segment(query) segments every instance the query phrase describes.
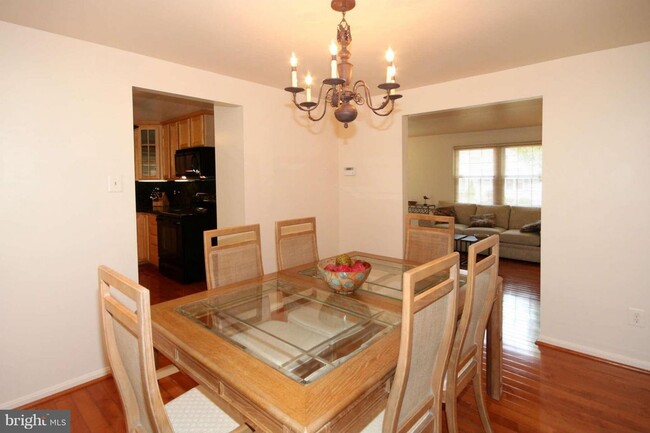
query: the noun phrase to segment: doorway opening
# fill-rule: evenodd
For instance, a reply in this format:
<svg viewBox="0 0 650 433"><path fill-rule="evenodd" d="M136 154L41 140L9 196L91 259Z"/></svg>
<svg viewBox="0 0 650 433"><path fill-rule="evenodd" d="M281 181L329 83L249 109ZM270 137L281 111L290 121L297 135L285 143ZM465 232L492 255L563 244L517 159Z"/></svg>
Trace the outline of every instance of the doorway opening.
<svg viewBox="0 0 650 433"><path fill-rule="evenodd" d="M519 341L524 336L534 343L539 333L540 296L539 285L541 255L542 121L542 97L412 115L408 117L405 156L405 212L444 213L453 210L455 215L455 237L459 239L498 234L500 238L500 255L502 268L516 271L504 287L504 341ZM494 221L494 227L472 227L472 218L492 213ZM529 233L523 232L522 226L539 222L541 231ZM533 345L518 348L523 351L536 351ZM513 329L513 334L506 334L505 329ZM462 246L462 242L456 242L457 247Z"/></svg>
<svg viewBox="0 0 650 433"><path fill-rule="evenodd" d="M215 132L214 103L208 101L134 88L133 93L133 111L136 211L138 246L139 279L142 284L146 281L165 281L165 285L173 289L152 288L152 302L165 300L164 295L173 297L205 289L205 277L203 251L203 231L217 227L216 177L215 168ZM193 164L188 165L187 160L191 155Z"/></svg>

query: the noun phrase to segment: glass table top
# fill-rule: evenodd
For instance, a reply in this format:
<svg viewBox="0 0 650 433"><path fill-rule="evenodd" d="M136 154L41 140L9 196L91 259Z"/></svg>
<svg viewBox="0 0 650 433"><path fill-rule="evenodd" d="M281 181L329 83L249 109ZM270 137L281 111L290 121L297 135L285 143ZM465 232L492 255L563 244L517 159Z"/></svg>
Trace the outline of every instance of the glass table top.
<svg viewBox="0 0 650 433"><path fill-rule="evenodd" d="M404 272L416 266L405 264L359 255L352 255L351 259L366 261L372 265L372 269L366 281L358 290L377 294L395 299L402 299L402 278ZM416 293L425 289L447 278L447 275L440 274L421 281L416 285L415 289ZM316 266L299 272L302 275L320 279L322 278ZM459 284L462 285L466 283L466 274L462 273L459 276Z"/></svg>
<svg viewBox="0 0 650 433"><path fill-rule="evenodd" d="M177 311L217 335L226 339L299 383L306 384L312 382L343 363L400 325L401 317L400 313L390 312L356 299L313 287L306 283L294 283L279 278L262 283L251 284L231 293L215 296L180 306Z"/></svg>

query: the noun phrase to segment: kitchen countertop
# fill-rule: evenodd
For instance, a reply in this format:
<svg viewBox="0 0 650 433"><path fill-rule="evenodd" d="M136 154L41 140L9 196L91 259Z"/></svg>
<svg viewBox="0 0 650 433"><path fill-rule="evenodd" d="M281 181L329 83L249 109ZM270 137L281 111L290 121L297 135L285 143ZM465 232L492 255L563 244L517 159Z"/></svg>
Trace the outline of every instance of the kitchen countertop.
<svg viewBox="0 0 650 433"><path fill-rule="evenodd" d="M163 214L168 214L184 216L191 215L203 215L208 213L208 210L206 208L196 207L187 207L181 208L175 207L165 206L163 207L141 208L136 208L136 212L145 213L149 213L158 215Z"/></svg>

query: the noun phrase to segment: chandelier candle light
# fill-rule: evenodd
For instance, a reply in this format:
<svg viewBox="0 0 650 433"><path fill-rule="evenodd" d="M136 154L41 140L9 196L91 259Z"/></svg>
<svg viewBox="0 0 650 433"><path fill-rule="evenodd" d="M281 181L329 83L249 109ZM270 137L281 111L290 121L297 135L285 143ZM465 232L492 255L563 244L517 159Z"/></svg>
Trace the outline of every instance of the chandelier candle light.
<svg viewBox="0 0 650 433"><path fill-rule="evenodd" d="M298 87L297 70L298 60L293 52L290 59L291 71L291 86L284 89L292 94L293 103L302 111L307 112L309 120L318 121L323 118L329 105L333 108L336 119L344 124L345 129L357 116L357 109L351 102L360 105L366 104L377 116L388 116L394 110L394 101L403 96L395 93L396 89L401 86L395 82L396 71L393 51L389 48L386 54L386 82L377 86L386 93L380 105L372 106L370 91L365 82L361 80L352 83L352 72L353 66L349 61L351 54L348 48L352 40L350 27L345 18L346 12L354 8L356 0L332 0L331 5L332 9L342 13L342 19L338 25L337 42L332 41L329 48L331 56L330 67L330 77L322 81L316 103L312 99L312 88L313 78L309 72L305 78L305 88ZM305 91L305 101L298 103L297 94ZM317 108L322 105L321 115L312 115Z"/></svg>

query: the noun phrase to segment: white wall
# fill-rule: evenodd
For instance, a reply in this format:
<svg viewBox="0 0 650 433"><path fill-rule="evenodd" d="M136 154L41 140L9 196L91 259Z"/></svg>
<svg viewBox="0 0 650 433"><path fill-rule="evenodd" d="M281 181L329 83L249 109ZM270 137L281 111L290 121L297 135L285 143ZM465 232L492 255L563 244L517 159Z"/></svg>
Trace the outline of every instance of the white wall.
<svg viewBox="0 0 650 433"><path fill-rule="evenodd" d="M436 204L440 201L454 201L454 147L493 144L519 143L537 141L542 141L542 127L525 127L450 134L444 134L414 137L409 137L407 144L407 161L405 169L407 178L407 200L414 200L422 203L424 194L431 199L427 203Z"/></svg>
<svg viewBox="0 0 650 433"><path fill-rule="evenodd" d="M239 106L236 123L230 124L233 135L235 167L226 174L217 175L221 194L230 195L236 205L226 218L261 223L265 271L275 271L274 220L311 215L317 216L321 256L331 255L338 251L338 157L334 130L305 128L289 106L289 95L282 91L85 42L0 22L0 204L0 240L0 408L15 407L106 373L101 340L96 269L99 264L106 264L135 279L137 275L132 118L132 86ZM124 189L123 193L107 193L107 176L122 176Z"/></svg>
<svg viewBox="0 0 650 433"><path fill-rule="evenodd" d="M650 274L646 271L650 258L649 237L645 228L650 220L650 169L650 79L650 42L616 49L592 53L406 91L399 101L401 115L406 115L543 96L543 161L544 173L541 290L541 340L597 356L650 370L650 323L643 329L627 325L628 307L644 308L647 318L650 313ZM353 155L340 157L356 159L363 168L352 181L341 183L341 243L343 249L353 248L398 255L402 253L402 220L406 199L401 175L405 161L402 150L406 143L401 121L395 120L387 125L362 109L356 129L338 132L347 141L354 144Z"/></svg>

